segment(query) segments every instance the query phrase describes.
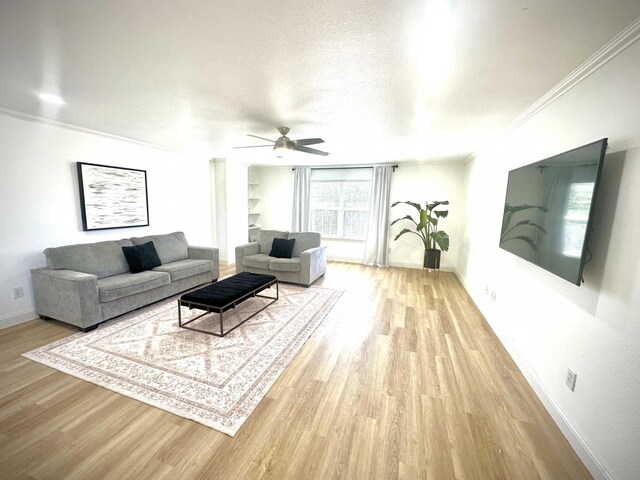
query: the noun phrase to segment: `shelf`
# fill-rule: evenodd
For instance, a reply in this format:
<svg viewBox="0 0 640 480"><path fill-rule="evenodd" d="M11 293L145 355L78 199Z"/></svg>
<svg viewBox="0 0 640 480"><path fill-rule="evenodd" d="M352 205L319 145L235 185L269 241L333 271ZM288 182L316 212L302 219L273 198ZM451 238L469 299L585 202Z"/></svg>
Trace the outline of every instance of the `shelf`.
<svg viewBox="0 0 640 480"><path fill-rule="evenodd" d="M260 212L249 212L248 215L260 215Z"/></svg>

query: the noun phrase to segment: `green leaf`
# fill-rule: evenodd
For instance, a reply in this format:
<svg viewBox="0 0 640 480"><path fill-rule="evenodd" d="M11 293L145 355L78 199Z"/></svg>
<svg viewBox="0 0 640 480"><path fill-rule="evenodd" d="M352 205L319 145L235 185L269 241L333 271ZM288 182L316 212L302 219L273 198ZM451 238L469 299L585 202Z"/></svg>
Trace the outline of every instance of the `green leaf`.
<svg viewBox="0 0 640 480"><path fill-rule="evenodd" d="M406 217L399 218L392 221L390 225L393 225L398 222L402 220L409 220L413 222L414 224L418 225L418 223L409 215L404 216Z"/></svg>
<svg viewBox="0 0 640 480"><path fill-rule="evenodd" d="M421 210L420 213L420 219L419 230L424 228L427 224L428 220L428 215L426 211L425 210Z"/></svg>
<svg viewBox="0 0 640 480"><path fill-rule="evenodd" d="M447 233L443 231L438 231L431 234L431 237L442 251L448 251L449 247L449 237Z"/></svg>
<svg viewBox="0 0 640 480"><path fill-rule="evenodd" d="M427 209L430 210L432 210L437 207L441 205L449 205L449 201L435 201L430 204L427 205Z"/></svg>
<svg viewBox="0 0 640 480"><path fill-rule="evenodd" d="M405 228L397 234L393 241L395 241L403 235L407 233L410 233L415 235L419 237L422 242L425 246L426 249L427 247L426 238L415 232Z"/></svg>
<svg viewBox="0 0 640 480"><path fill-rule="evenodd" d="M443 211L435 211L434 214L439 218L444 218L448 216L449 211L447 210Z"/></svg>
<svg viewBox="0 0 640 480"><path fill-rule="evenodd" d="M414 202L406 201L397 201L392 204L392 208L393 207L401 203L403 203L411 206L415 208L420 212L422 209L420 205L420 204Z"/></svg>

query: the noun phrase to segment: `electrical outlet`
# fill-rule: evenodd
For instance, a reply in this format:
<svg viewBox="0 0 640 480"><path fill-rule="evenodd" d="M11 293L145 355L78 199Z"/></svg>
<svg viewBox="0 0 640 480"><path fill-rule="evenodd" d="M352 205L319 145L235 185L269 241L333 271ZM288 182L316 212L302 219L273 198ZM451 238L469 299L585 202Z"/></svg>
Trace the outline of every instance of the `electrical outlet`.
<svg viewBox="0 0 640 480"><path fill-rule="evenodd" d="M572 391L574 391L577 377L577 374L575 373L570 369L568 369L566 379L566 384L568 388Z"/></svg>
<svg viewBox="0 0 640 480"><path fill-rule="evenodd" d="M488 284L485 288L485 294L488 295L489 295L489 289L490 291Z"/></svg>
<svg viewBox="0 0 640 480"><path fill-rule="evenodd" d="M490 299L491 297L491 301L495 303L496 301L497 296L495 291L492 291L491 294Z"/></svg>
<svg viewBox="0 0 640 480"><path fill-rule="evenodd" d="M18 299L23 297L23 287L15 287L17 288L13 288L13 299Z"/></svg>

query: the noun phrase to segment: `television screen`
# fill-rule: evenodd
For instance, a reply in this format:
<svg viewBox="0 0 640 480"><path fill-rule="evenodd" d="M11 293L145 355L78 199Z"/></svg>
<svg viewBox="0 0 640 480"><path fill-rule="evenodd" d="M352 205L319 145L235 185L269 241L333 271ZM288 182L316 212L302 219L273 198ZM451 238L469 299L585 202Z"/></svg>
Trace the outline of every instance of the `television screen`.
<svg viewBox="0 0 640 480"><path fill-rule="evenodd" d="M509 172L502 226L499 246L504 249L575 284L580 286L587 248L586 244L591 225L594 203L607 142L605 138L532 164L521 167Z"/></svg>

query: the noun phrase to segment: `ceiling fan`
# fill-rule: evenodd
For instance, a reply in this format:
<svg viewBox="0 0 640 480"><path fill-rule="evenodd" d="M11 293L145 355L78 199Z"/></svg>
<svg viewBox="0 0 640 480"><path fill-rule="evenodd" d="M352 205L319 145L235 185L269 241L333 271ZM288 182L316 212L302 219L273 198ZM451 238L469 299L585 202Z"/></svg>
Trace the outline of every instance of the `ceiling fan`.
<svg viewBox="0 0 640 480"><path fill-rule="evenodd" d="M250 134L246 135L248 136L271 142L269 145L260 145L233 147L238 149L245 148L272 147L275 154L280 158L290 156L295 150L307 153L318 155L327 156L327 152L322 151L312 148L308 148L307 145L312 145L322 143L324 143L324 140L320 138L312 138L293 140L289 139L286 135L290 130L288 127L282 126L278 128L278 130L282 136L275 141L270 139Z"/></svg>

